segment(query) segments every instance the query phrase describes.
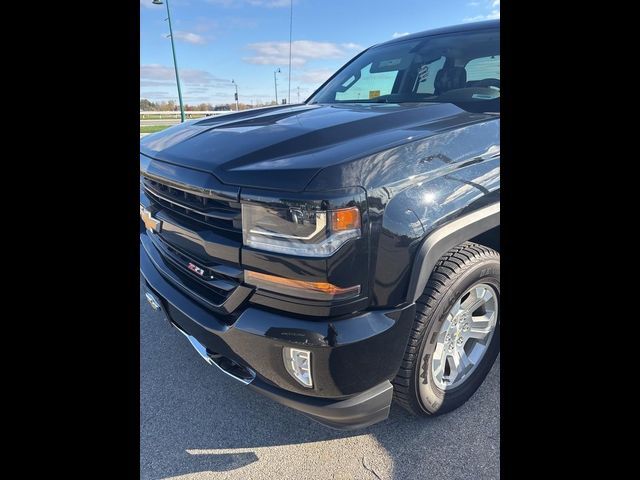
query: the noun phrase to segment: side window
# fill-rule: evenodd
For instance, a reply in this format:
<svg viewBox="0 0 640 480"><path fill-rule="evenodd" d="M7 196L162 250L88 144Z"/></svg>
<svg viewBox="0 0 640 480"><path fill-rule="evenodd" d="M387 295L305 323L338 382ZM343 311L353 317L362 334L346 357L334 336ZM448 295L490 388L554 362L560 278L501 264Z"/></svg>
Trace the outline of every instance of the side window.
<svg viewBox="0 0 640 480"><path fill-rule="evenodd" d="M365 100L392 93L392 89L395 81L398 74L398 70L393 71L374 73L370 72L372 63L361 69L361 74L360 78L356 80L353 76L341 85L348 88L343 92L336 92L335 96L335 100L339 101L358 100Z"/></svg>
<svg viewBox="0 0 640 480"><path fill-rule="evenodd" d="M442 69L446 59L443 55L441 58L428 64L424 64L421 66L416 80L417 84L417 90L414 86L414 91L419 94L433 94L435 90L434 83L437 72Z"/></svg>
<svg viewBox="0 0 640 480"><path fill-rule="evenodd" d="M476 81L486 79L500 79L500 55L494 55L496 56L485 57L474 59L468 62L465 68L467 73L467 82L472 81Z"/></svg>

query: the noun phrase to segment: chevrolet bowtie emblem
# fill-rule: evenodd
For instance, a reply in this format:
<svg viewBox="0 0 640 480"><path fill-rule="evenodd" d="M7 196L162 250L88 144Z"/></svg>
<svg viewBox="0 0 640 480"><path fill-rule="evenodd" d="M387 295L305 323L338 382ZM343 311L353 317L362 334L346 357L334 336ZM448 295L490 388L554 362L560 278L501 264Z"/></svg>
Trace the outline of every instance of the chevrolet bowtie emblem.
<svg viewBox="0 0 640 480"><path fill-rule="evenodd" d="M151 212L147 210L140 204L140 216L143 222L148 229L156 231L158 233L161 231L162 221L157 219L152 216Z"/></svg>

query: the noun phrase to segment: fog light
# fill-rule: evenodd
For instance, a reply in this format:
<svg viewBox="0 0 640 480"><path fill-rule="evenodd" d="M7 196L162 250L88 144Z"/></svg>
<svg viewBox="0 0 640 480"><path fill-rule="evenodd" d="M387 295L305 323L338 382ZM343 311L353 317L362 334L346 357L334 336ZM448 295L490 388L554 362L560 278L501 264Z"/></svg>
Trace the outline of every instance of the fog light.
<svg viewBox="0 0 640 480"><path fill-rule="evenodd" d="M313 386L312 380L311 363L311 353L310 351L287 347L283 348L283 356L285 367L289 374L293 376L296 380L304 386L310 388Z"/></svg>

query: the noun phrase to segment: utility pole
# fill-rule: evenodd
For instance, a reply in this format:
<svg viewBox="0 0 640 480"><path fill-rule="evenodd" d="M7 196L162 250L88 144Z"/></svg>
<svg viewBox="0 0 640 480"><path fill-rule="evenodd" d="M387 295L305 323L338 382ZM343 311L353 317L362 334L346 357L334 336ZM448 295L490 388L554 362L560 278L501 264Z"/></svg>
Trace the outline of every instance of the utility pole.
<svg viewBox="0 0 640 480"><path fill-rule="evenodd" d="M277 83L277 79L276 75L277 73L281 73L281 69L279 67L278 69L274 71L274 79L275 97L276 105L278 104L278 100Z"/></svg>
<svg viewBox="0 0 640 480"><path fill-rule="evenodd" d="M291 103L291 79L292 57L292 28L293 6L293 0L290 0L290 30L289 53L289 60L288 83L288 102Z"/></svg>
<svg viewBox="0 0 640 480"><path fill-rule="evenodd" d="M239 111L239 106L238 91L238 87L234 80L232 78L232 84L234 84L235 88L235 98L236 108L236 112Z"/></svg>
<svg viewBox="0 0 640 480"><path fill-rule="evenodd" d="M185 122L185 114L182 96L176 56L173 33L172 32L172 26L170 14L169 4L169 0L166 0L167 17L170 33L171 44L176 78L181 117L181 122ZM153 0L152 4L158 5L162 5L163 1L161 0Z"/></svg>

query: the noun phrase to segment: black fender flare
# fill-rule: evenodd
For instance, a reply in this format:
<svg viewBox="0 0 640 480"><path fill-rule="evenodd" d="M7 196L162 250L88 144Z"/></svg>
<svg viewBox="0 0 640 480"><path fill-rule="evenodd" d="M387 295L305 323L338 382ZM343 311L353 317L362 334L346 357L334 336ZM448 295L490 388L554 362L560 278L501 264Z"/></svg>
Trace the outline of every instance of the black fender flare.
<svg viewBox="0 0 640 480"><path fill-rule="evenodd" d="M436 229L427 235L415 256L407 294L407 302L414 303L423 292L437 262L444 254L452 248L481 234L500 224L500 201L459 217L443 226Z"/></svg>

